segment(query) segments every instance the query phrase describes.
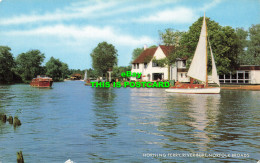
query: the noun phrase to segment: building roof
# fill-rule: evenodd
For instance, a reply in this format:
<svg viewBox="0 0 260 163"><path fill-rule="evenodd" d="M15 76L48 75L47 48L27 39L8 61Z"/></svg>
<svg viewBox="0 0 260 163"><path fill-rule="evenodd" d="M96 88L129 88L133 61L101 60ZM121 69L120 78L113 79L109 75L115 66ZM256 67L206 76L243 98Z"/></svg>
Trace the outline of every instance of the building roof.
<svg viewBox="0 0 260 163"><path fill-rule="evenodd" d="M145 63L150 62L150 61L153 57L158 47L154 48L149 48L143 51L132 63ZM170 46L160 45L158 46L162 49L163 53L167 56L166 57L174 50L174 46Z"/></svg>
<svg viewBox="0 0 260 163"><path fill-rule="evenodd" d="M131 63L145 63L146 60L151 60L154 55L156 50L157 50L157 46L156 48L149 48L143 51L139 56L140 57L138 57Z"/></svg>
<svg viewBox="0 0 260 163"><path fill-rule="evenodd" d="M168 57L168 55L176 48L173 46L171 46L159 45L162 50L167 57Z"/></svg>
<svg viewBox="0 0 260 163"><path fill-rule="evenodd" d="M236 70L260 70L260 65L242 65Z"/></svg>
<svg viewBox="0 0 260 163"><path fill-rule="evenodd" d="M78 77L83 76L81 74L78 73L70 75L73 77L77 77L78 75Z"/></svg>

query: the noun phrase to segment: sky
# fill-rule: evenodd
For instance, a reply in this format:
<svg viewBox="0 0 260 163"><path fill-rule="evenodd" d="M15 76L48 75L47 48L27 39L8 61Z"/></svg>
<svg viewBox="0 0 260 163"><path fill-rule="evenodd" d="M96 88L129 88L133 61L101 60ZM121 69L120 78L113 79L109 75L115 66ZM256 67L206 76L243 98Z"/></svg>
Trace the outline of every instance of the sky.
<svg viewBox="0 0 260 163"><path fill-rule="evenodd" d="M9 46L12 50L12 54L16 57L20 54L36 48L45 54L45 64L52 56L68 64L70 69L84 69L91 68L92 61L90 55L92 51L99 43L104 41L114 45L118 52L118 66L128 66L131 60L132 53L135 48L141 48L145 45L149 46L161 44L158 31L163 31L168 28L181 31L187 31L192 24L206 12L206 16L223 26L230 26L234 28L242 27L247 30L251 25L260 23L260 0L62 0L61 0L0 0L0 45L5 46Z"/></svg>

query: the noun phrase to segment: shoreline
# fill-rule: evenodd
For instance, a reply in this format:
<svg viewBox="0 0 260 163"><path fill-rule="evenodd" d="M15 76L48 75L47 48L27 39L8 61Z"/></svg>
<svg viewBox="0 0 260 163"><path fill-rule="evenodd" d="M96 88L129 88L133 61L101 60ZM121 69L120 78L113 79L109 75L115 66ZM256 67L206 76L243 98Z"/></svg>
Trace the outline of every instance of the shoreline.
<svg viewBox="0 0 260 163"><path fill-rule="evenodd" d="M260 90L260 85L223 85L222 84L221 89L232 90Z"/></svg>

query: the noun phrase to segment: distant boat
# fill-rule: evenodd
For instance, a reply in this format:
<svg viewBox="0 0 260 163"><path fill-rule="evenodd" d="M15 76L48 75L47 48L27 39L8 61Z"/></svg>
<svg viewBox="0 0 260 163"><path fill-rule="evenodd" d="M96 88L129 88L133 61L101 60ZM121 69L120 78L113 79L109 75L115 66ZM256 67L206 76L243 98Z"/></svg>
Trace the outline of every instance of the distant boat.
<svg viewBox="0 0 260 163"><path fill-rule="evenodd" d="M85 81L86 83L87 79L87 70L86 70L84 75L84 79L83 80L81 79L80 81Z"/></svg>
<svg viewBox="0 0 260 163"><path fill-rule="evenodd" d="M87 71L86 69L84 77L84 81L87 81Z"/></svg>
<svg viewBox="0 0 260 163"><path fill-rule="evenodd" d="M52 87L53 82L52 78L48 77L44 75L37 75L37 78L33 78L30 84L32 87L36 87L47 88Z"/></svg>
<svg viewBox="0 0 260 163"><path fill-rule="evenodd" d="M207 29L205 15L204 13L203 24L201 30L199 41L197 45L195 53L187 75L192 78L191 79L191 84L178 83L178 81L175 86L171 88L164 90L167 92L180 93L184 93L205 94L216 94L220 93L220 87L208 87L208 80L207 63L208 59L207 58ZM214 82L220 86L219 80L215 63L214 58L210 44L209 44L212 62L212 78L213 82ZM193 84L193 79L199 80L200 81L204 83L205 84Z"/></svg>

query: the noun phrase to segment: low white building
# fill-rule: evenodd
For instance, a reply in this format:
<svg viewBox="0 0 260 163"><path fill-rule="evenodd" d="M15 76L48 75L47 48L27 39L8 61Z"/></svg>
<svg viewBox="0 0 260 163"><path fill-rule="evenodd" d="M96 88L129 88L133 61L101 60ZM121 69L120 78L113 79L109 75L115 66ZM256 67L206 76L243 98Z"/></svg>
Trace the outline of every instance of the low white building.
<svg viewBox="0 0 260 163"><path fill-rule="evenodd" d="M260 66L258 65L241 65L235 72L222 75L219 75L219 79L220 83L225 84L260 84Z"/></svg>
<svg viewBox="0 0 260 163"><path fill-rule="evenodd" d="M132 63L132 70L130 71L135 72L142 73L142 77L139 79L134 78L136 77L131 77L131 80L155 81L160 80L168 80L168 70L168 66L160 67L157 63L153 62L153 58L154 59L158 60L166 58L175 48L172 46L159 45L158 47L154 48L144 48L144 50L137 59L135 59ZM169 80L173 80L183 82L189 82L190 80L188 76L187 75L186 63L186 59L179 59L176 63L176 64L171 66L170 69L170 78Z"/></svg>

